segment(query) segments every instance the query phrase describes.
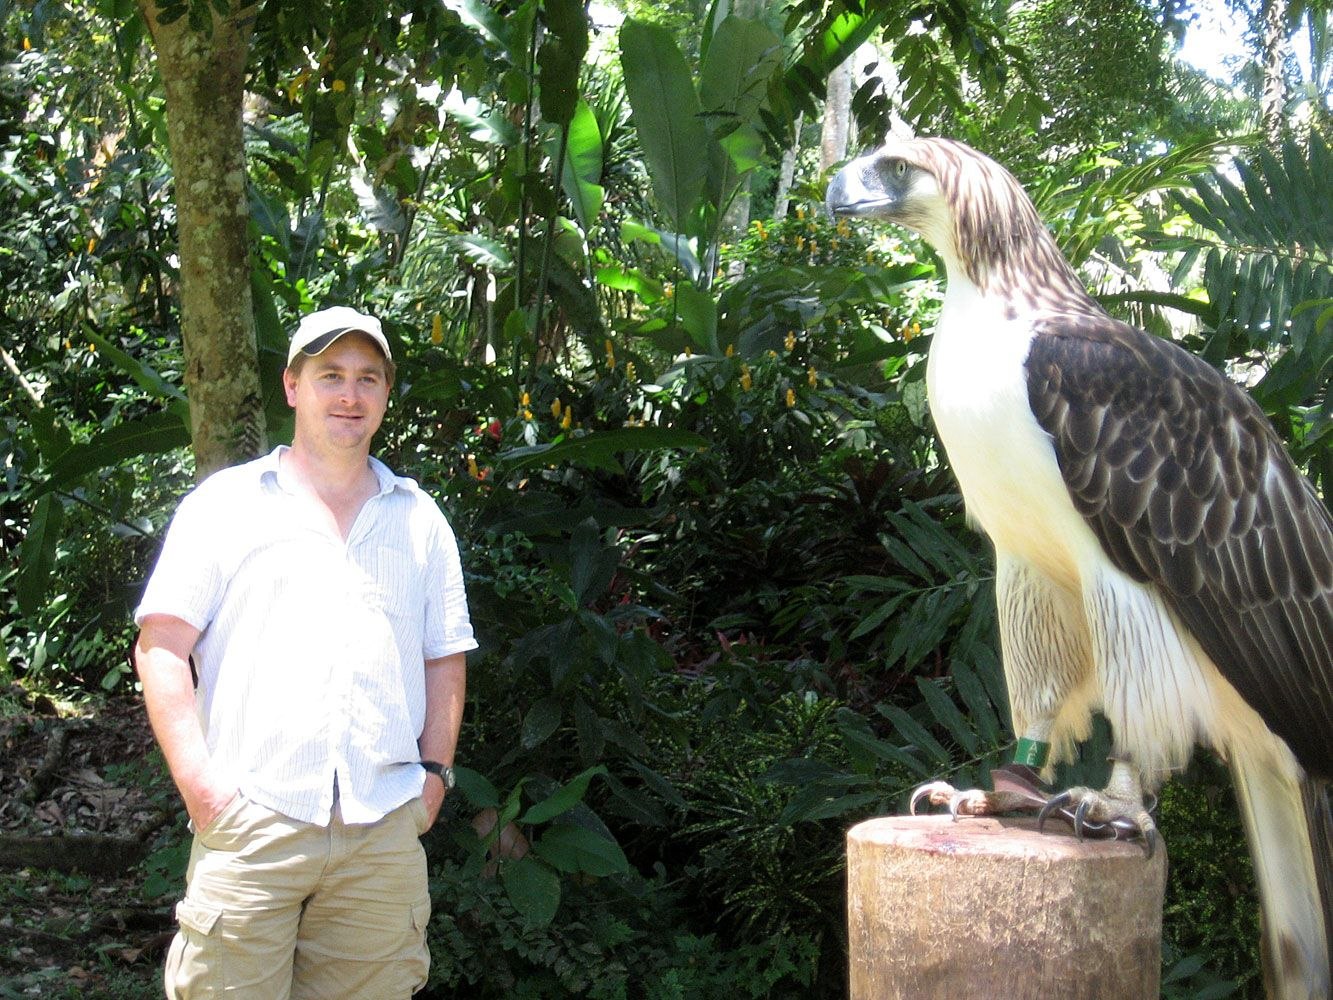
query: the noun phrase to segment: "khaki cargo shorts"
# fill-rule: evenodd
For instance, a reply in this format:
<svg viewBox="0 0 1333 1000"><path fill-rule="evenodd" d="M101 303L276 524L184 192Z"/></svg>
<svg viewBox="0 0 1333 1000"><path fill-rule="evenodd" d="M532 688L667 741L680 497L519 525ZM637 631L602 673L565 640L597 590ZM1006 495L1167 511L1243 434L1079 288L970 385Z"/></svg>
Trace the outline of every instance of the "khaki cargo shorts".
<svg viewBox="0 0 1333 1000"><path fill-rule="evenodd" d="M425 805L416 798L372 825L344 825L336 807L329 827L297 822L238 795L208 827L195 835L187 873L187 891L175 910L179 926L165 962L166 996L186 1000L227 995L252 1000L363 998L370 1000L406 999L425 985L430 963L424 934L430 913L424 852L418 839L428 823Z"/></svg>

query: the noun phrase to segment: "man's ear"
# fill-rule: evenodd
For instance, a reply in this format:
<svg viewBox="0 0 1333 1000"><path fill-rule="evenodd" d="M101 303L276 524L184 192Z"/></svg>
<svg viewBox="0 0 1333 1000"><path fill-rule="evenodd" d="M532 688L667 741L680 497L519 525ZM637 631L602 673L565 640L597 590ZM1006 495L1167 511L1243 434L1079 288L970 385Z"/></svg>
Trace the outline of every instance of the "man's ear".
<svg viewBox="0 0 1333 1000"><path fill-rule="evenodd" d="M282 378L286 399L289 406L294 408L296 400L296 391L297 375L289 366L283 370Z"/></svg>

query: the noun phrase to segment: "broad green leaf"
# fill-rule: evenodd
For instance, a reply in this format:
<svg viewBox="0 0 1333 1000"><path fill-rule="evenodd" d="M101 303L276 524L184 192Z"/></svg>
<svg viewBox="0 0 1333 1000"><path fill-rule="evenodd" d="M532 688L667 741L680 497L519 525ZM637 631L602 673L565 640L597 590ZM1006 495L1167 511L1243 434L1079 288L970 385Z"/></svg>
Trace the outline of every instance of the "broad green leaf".
<svg viewBox="0 0 1333 1000"><path fill-rule="evenodd" d="M752 125L744 124L720 140L721 145L729 160L734 175L738 181L746 175L766 162L762 137ZM730 198L731 191L723 194Z"/></svg>
<svg viewBox="0 0 1333 1000"><path fill-rule="evenodd" d="M703 112L723 115L723 122L715 134L724 135L741 125L759 125L759 109L765 103L770 78L782 66L783 54L781 40L762 22L733 16L723 19L714 35L703 63L699 85L699 102Z"/></svg>
<svg viewBox="0 0 1333 1000"><path fill-rule="evenodd" d="M594 598L602 593L610 582L618 560L617 553L603 544L599 527L593 518L588 518L575 529L570 544L570 582L576 606L585 606Z"/></svg>
<svg viewBox="0 0 1333 1000"><path fill-rule="evenodd" d="M97 348L98 354L108 359L120 370L131 377L139 386L156 398L184 402L185 394L179 387L168 381L149 365L129 355L112 343L89 328L85 327L84 334ZM182 408L177 410L178 415L188 420L188 411Z"/></svg>
<svg viewBox="0 0 1333 1000"><path fill-rule="evenodd" d="M532 845L533 852L560 871L568 873L582 873L598 877L629 873L630 867L626 857L618 844L590 830L570 825L559 825L548 827Z"/></svg>
<svg viewBox="0 0 1333 1000"><path fill-rule="evenodd" d="M64 520L63 503L53 493L46 493L36 501L27 531L17 551L18 574L16 589L19 611L25 615L34 615L41 609L49 584Z"/></svg>
<svg viewBox="0 0 1333 1000"><path fill-rule="evenodd" d="M482 266L494 270L507 270L512 266L513 260L508 248L496 240L470 233L452 234L448 239L449 245L465 257Z"/></svg>
<svg viewBox="0 0 1333 1000"><path fill-rule="evenodd" d="M465 795L471 805L478 809L489 808L499 808L501 802L498 790L489 780L477 771L457 765L454 770L458 789Z"/></svg>
<svg viewBox="0 0 1333 1000"><path fill-rule="evenodd" d="M716 300L708 292L700 290L691 284L682 284L677 288L676 297L681 324L691 336L697 349L703 354L720 354L717 338L718 313Z"/></svg>
<svg viewBox="0 0 1333 1000"><path fill-rule="evenodd" d="M529 855L518 859L506 861L501 867L501 878L509 900L530 926L544 927L552 921L559 907L561 892L559 876L549 865Z"/></svg>
<svg viewBox="0 0 1333 1000"><path fill-rule="evenodd" d="M617 290L634 292L645 303L657 302L662 298L663 290L661 283L637 270L625 270L619 265L600 268L596 274L596 280L605 287Z"/></svg>
<svg viewBox="0 0 1333 1000"><path fill-rule="evenodd" d="M553 695L540 700L531 706L523 719L521 729L521 744L526 749L536 748L554 733L562 721L562 706L559 699Z"/></svg>
<svg viewBox="0 0 1333 1000"><path fill-rule="evenodd" d="M482 0L444 0L444 7L456 13L463 24L477 31L489 41L503 47L507 47L504 18L487 3Z"/></svg>
<svg viewBox="0 0 1333 1000"><path fill-rule="evenodd" d="M144 418L115 425L99 433L87 442L74 445L61 454L52 464L48 479L41 489L45 491L67 488L89 473L144 455L156 454L189 445L191 440L190 429L174 412L161 412Z"/></svg>
<svg viewBox="0 0 1333 1000"><path fill-rule="evenodd" d="M442 106L446 113L466 127L471 138L486 145L501 147L509 147L519 144L519 132L501 113L492 112L477 99L464 97L456 91L447 96Z"/></svg>
<svg viewBox="0 0 1333 1000"><path fill-rule="evenodd" d="M659 206L676 232L687 232L703 191L713 141L700 117L701 109L688 68L671 32L662 26L627 19L620 32L621 61L634 124Z"/></svg>
<svg viewBox="0 0 1333 1000"><path fill-rule="evenodd" d="M583 797L593 777L600 775L604 776L608 773L605 766L597 765L584 771L547 798L535 804L524 813L519 821L524 824L534 824L546 822L574 807Z"/></svg>
<svg viewBox="0 0 1333 1000"><path fill-rule="evenodd" d="M603 168L603 140L596 116L586 102L579 99L569 125L566 147L566 162L562 178L562 188L572 204L575 217L584 233L589 233L599 217L604 196L604 189L599 183Z"/></svg>
<svg viewBox="0 0 1333 1000"><path fill-rule="evenodd" d="M538 52L538 75L540 86L540 108L544 119L554 125L566 125L574 115L579 93L578 85L582 54L577 45L565 39L557 37L548 37ZM586 36L583 40L586 50Z"/></svg>

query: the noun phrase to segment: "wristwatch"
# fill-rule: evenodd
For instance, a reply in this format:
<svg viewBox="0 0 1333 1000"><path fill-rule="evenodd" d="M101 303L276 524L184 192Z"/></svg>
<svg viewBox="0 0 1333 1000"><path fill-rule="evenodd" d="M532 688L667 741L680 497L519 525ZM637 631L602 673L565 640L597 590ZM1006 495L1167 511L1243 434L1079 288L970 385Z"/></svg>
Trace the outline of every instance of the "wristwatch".
<svg viewBox="0 0 1333 1000"><path fill-rule="evenodd" d="M418 762L425 771L439 776L444 784L446 791L451 790L455 787L456 781L454 769L439 762L430 760L422 760Z"/></svg>

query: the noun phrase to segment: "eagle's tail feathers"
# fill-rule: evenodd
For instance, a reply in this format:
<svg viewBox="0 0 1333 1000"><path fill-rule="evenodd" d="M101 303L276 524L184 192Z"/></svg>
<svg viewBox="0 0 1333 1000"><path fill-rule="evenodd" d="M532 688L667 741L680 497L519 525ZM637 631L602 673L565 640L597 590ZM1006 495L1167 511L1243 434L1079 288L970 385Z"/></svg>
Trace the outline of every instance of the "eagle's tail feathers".
<svg viewBox="0 0 1333 1000"><path fill-rule="evenodd" d="M1324 923L1327 964L1333 967L1333 781L1315 779L1302 782L1302 792L1305 808ZM1326 982L1333 979L1333 971L1327 971Z"/></svg>
<svg viewBox="0 0 1333 1000"><path fill-rule="evenodd" d="M1333 861L1328 849L1333 840L1333 824L1330 820L1327 782L1319 789L1310 781L1287 776L1286 768L1274 767L1274 755L1261 748L1232 747L1230 765L1256 871L1262 914L1262 944L1266 993L1272 1000L1327 1000L1331 999L1329 927L1333 927L1332 897Z"/></svg>

